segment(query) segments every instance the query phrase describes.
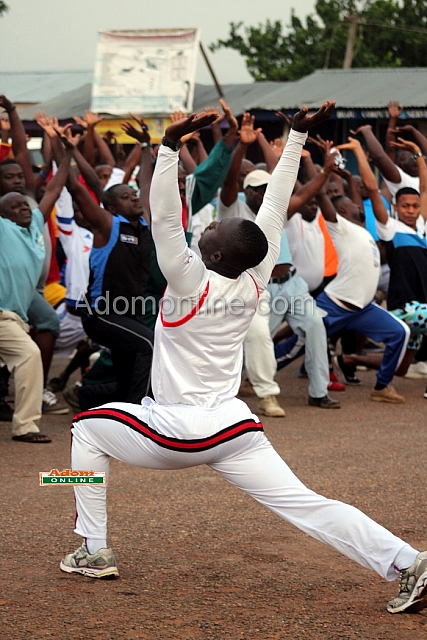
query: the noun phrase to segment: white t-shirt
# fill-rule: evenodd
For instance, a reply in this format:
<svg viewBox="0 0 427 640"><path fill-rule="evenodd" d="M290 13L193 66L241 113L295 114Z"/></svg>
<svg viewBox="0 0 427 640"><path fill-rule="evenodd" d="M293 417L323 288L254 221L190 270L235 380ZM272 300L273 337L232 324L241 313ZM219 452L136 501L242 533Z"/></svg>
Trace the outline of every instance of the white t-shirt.
<svg viewBox="0 0 427 640"><path fill-rule="evenodd" d="M326 222L327 227L339 258L339 263L337 275L325 288L325 293L338 299L356 306L361 309L367 306L373 299L376 292L380 273L380 256L378 248L373 238L366 229L349 221L337 213L337 223Z"/></svg>
<svg viewBox="0 0 427 640"><path fill-rule="evenodd" d="M221 201L221 196L219 196L218 201L218 220L220 221L227 218L236 217L253 221L253 223L256 219L256 216L245 202L243 202L237 198L235 202L227 208Z"/></svg>
<svg viewBox="0 0 427 640"><path fill-rule="evenodd" d="M400 182L396 183L391 182L383 177L384 181L387 185L394 201L395 195L399 189L406 187L410 187L416 189L419 193L420 189L420 181L418 176L412 176L403 171L401 168L395 165L399 173L401 178Z"/></svg>
<svg viewBox="0 0 427 640"><path fill-rule="evenodd" d="M294 264L297 270L298 275L306 281L309 291L315 290L323 281L325 261L324 256L324 237L318 222L320 211L312 222L305 221L300 213L296 213L286 220L284 225L286 230L290 250Z"/></svg>
<svg viewBox="0 0 427 640"><path fill-rule="evenodd" d="M93 243L93 233L86 229L77 225L74 219L74 213L72 203L72 199L66 188L62 188L61 194L56 203L57 213L56 219L62 246L67 257L67 261L65 274L66 296L66 302L71 306L75 306L77 300L81 300L82 294L86 294L89 278L89 258Z"/></svg>

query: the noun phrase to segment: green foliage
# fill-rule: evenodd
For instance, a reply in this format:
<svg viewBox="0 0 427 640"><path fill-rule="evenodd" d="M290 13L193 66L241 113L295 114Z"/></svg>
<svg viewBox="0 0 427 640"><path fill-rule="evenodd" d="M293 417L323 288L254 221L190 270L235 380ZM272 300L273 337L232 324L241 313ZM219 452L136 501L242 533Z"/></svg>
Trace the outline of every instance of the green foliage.
<svg viewBox="0 0 427 640"><path fill-rule="evenodd" d="M245 59L248 70L255 80L293 81L322 68L342 68L348 39L350 17L357 12L358 21L356 41L354 46L352 67L427 67L427 13L425 0L317 0L315 7L316 15L309 14L303 23L292 10L289 24L284 34L281 21L271 22L267 20L265 25L260 24L256 27L245 27L242 22L230 24L230 32L227 40L219 40L209 46L212 51L222 48L236 49Z"/></svg>
<svg viewBox="0 0 427 640"><path fill-rule="evenodd" d="M9 10L8 4L7 6L6 3L1 0L0 1L0 15L1 15Z"/></svg>

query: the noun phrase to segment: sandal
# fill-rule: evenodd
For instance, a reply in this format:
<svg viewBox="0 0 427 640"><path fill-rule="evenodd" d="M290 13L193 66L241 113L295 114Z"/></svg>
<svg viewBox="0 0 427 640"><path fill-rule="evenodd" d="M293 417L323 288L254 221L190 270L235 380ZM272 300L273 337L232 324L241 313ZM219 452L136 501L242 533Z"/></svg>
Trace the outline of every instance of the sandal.
<svg viewBox="0 0 427 640"><path fill-rule="evenodd" d="M39 432L31 432L29 433L12 437L12 440L30 443L50 443L51 439L47 436Z"/></svg>

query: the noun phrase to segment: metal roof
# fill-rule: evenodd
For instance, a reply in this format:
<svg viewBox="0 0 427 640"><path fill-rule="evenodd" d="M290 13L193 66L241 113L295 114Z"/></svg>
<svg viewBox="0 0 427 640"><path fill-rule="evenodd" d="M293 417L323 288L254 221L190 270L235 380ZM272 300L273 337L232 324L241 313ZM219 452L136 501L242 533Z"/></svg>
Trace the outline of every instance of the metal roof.
<svg viewBox="0 0 427 640"><path fill-rule="evenodd" d="M386 109L389 101L394 100L408 108L427 108L427 68L374 68L343 70L339 69L319 70L295 82L260 82L244 85L223 85L225 98L235 114L257 109L275 111L279 109L299 109L303 104L316 109L327 99L334 99L337 103L337 108L346 109ZM194 110L198 111L208 104L215 104L217 100L215 87L209 87L202 93L196 84Z"/></svg>
<svg viewBox="0 0 427 640"><path fill-rule="evenodd" d="M93 79L93 71L80 71L16 72L0 72L0 81L1 93L5 95L14 102L27 103L37 103L44 102L53 98L62 93L76 89L87 83L91 83Z"/></svg>
<svg viewBox="0 0 427 640"><path fill-rule="evenodd" d="M222 87L226 101L236 115L251 110L275 111L279 109L295 110L304 105L317 109L327 98L337 100L337 110L368 109L384 110L385 118L388 101L395 100L409 109L419 109L427 113L427 68L342 69L319 70L295 82L260 82L248 84L230 84ZM45 75L53 87L64 89L67 78L76 82L79 73L83 76L84 82L65 93L56 92L49 101L39 100L40 104L28 108L21 112L22 119L31 120L34 112L39 109L52 113L63 119L82 114L90 107L91 87L90 83L92 78L89 72L75 72L57 74L53 73L16 74L16 93L6 90L12 88L1 84L1 91L14 101L18 101L17 93L25 94L24 88L17 85L34 76L31 81L33 85L39 82L43 87ZM207 105L218 105L218 97L215 87L196 84L193 109L197 112L203 110ZM61 81L55 86L54 75L61 76ZM8 74L0 74L0 83Z"/></svg>
<svg viewBox="0 0 427 640"><path fill-rule="evenodd" d="M76 115L83 116L86 110L90 109L92 84L88 83L81 86L74 90L58 95L47 101L36 104L19 111L20 118L25 121L32 120L36 111L41 110L53 115L62 120L69 119Z"/></svg>
<svg viewBox="0 0 427 640"><path fill-rule="evenodd" d="M290 108L298 108L304 104L313 107L318 107L327 99L333 99L337 101L337 107L351 109L385 108L389 100L394 100L407 107L427 107L427 68L372 68L370 69L356 69L344 70L340 69L318 70L312 74L292 83L281 83L282 87L261 97L261 103L258 96L248 104L249 108L261 108L269 110L276 110L283 107Z"/></svg>

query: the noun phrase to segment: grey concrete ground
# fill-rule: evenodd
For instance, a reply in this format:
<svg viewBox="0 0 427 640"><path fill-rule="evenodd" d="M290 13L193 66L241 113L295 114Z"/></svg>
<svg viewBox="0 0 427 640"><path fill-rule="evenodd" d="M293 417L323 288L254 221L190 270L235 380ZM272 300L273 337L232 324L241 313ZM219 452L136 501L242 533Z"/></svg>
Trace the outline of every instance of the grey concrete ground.
<svg viewBox="0 0 427 640"><path fill-rule="evenodd" d="M327 639L397 640L427 637L427 614L392 616L385 611L386 602L397 593L397 583L388 583L291 527L231 486L205 466L178 472L145 471L113 461L109 490L109 541L116 553L121 578L114 581L99 581L62 573L58 568L62 555L77 548L81 541L73 532L74 501L71 487L38 487L38 472L67 467L69 460L69 416L43 417L42 430L54 439L50 446L12 442L8 423L0 423L1 582L0 597L0 640L79 639L114 640L129 639L196 640ZM342 400L342 410L331 412L307 406L307 382L297 378L297 364L278 374L287 418L263 420L267 435L291 467L306 484L318 492L354 504L418 548L427 549L426 484L427 443L425 381L398 380L395 386L407 399L405 406L371 403L368 393L375 379L372 372L360 373L364 385L335 395ZM257 402L248 400L254 410Z"/></svg>

